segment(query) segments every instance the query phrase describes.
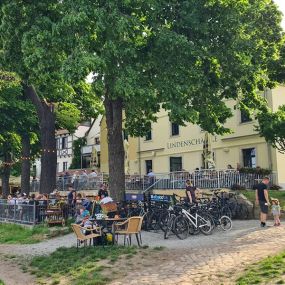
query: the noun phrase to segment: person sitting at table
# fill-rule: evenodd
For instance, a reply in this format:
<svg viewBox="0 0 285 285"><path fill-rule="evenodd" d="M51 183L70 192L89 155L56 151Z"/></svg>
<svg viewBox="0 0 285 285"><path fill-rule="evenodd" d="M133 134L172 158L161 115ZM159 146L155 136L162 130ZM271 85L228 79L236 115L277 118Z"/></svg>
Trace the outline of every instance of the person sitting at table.
<svg viewBox="0 0 285 285"><path fill-rule="evenodd" d="M113 202L113 199L111 197L107 196L105 196L107 195L103 193L101 196L100 204L104 204L102 205Z"/></svg>
<svg viewBox="0 0 285 285"><path fill-rule="evenodd" d="M93 223L89 220L90 216L90 212L83 206L80 206L80 216L77 217L77 219L76 223L85 228L90 228L90 231L88 230L83 229L82 232L85 236L86 235L91 233L91 229L93 229L93 226L97 226L98 225Z"/></svg>
<svg viewBox="0 0 285 285"><path fill-rule="evenodd" d="M90 213L85 207L81 205L80 207L79 205L79 212L80 214L78 215L76 219L76 223L82 225L80 226L84 226L85 221L89 219L90 217Z"/></svg>

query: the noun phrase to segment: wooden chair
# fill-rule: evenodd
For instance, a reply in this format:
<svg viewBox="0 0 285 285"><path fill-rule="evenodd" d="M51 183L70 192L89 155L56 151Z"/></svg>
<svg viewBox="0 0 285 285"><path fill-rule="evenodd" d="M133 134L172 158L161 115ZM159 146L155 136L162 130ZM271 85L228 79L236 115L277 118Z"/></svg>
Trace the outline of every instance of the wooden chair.
<svg viewBox="0 0 285 285"><path fill-rule="evenodd" d="M102 237L101 227L92 227L94 228L83 227L77 224L72 224L72 228L77 238L77 249L78 249L81 243L84 243L84 248L87 244L88 239L89 241L89 245L91 245L91 241L95 238L99 237L103 238ZM83 230L90 232L91 233L86 235L82 233ZM96 233L94 232L95 230L96 232Z"/></svg>
<svg viewBox="0 0 285 285"><path fill-rule="evenodd" d="M49 205L46 211L46 219L48 226L56 224L60 224L63 226L65 226L65 220L63 216L63 211L60 206Z"/></svg>
<svg viewBox="0 0 285 285"><path fill-rule="evenodd" d="M127 238L127 240L128 245L131 245L131 238L132 234L135 234L137 240L138 246L141 246L142 242L141 237L141 229L142 225L143 217L139 216L134 216L136 217L131 217L127 220L121 223L114 224L114 233L116 236L117 242L118 240L118 236L120 235L124 235L124 246Z"/></svg>

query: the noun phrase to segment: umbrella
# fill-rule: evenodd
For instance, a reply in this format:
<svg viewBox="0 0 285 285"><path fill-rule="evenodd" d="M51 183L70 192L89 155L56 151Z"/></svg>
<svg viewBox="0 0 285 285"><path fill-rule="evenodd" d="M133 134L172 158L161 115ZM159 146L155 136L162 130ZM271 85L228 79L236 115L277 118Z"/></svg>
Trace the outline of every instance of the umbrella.
<svg viewBox="0 0 285 285"><path fill-rule="evenodd" d="M209 134L206 130L203 145L203 163L204 169L211 169L215 168L215 163L213 159L213 154L211 145L211 141L212 139L211 134Z"/></svg>

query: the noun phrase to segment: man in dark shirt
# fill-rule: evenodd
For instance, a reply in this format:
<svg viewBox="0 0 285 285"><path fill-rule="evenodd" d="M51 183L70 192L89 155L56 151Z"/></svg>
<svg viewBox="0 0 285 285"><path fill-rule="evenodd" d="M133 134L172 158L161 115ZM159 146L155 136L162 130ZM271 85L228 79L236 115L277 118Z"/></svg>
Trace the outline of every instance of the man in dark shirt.
<svg viewBox="0 0 285 285"><path fill-rule="evenodd" d="M265 227L266 226L266 222L268 211L269 205L270 207L269 197L267 189L268 185L270 181L268 177L264 177L262 180L262 182L254 186L254 190L256 191L256 205L257 203L260 207L260 217L261 227Z"/></svg>
<svg viewBox="0 0 285 285"><path fill-rule="evenodd" d="M104 197L107 197L108 195L107 186L105 184L101 184L100 189L98 192L98 196L99 196L101 200L101 196L104 195Z"/></svg>
<svg viewBox="0 0 285 285"><path fill-rule="evenodd" d="M190 180L186 180L186 200L190 203L196 203L196 192L197 188L194 186L193 185L191 181Z"/></svg>

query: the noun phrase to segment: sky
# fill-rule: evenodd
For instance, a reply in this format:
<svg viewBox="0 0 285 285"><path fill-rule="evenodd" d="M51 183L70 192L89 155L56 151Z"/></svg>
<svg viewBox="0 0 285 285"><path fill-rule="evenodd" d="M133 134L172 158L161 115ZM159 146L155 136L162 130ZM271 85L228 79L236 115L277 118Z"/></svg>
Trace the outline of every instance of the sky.
<svg viewBox="0 0 285 285"><path fill-rule="evenodd" d="M284 17L285 13L285 0L274 0L274 1L279 7L279 8L284 15L283 16L282 26L285 31L285 15Z"/></svg>

